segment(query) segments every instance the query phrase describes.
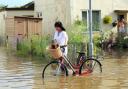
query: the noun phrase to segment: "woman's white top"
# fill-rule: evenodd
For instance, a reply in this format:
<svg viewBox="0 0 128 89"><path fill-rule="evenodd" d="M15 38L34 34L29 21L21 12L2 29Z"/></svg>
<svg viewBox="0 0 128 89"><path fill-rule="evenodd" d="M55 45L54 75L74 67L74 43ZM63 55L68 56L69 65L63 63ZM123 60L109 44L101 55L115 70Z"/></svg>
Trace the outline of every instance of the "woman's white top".
<svg viewBox="0 0 128 89"><path fill-rule="evenodd" d="M54 40L56 40L59 45L62 46L67 45L68 41L68 36L66 32L65 31L59 32L56 31L54 35ZM67 55L68 50L66 46L65 49L64 55L68 56Z"/></svg>

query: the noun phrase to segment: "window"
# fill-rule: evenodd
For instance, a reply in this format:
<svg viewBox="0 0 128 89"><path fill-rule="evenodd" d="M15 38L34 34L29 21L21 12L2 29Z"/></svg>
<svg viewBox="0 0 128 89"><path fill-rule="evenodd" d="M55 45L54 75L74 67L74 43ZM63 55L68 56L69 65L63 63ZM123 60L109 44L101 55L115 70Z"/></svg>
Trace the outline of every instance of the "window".
<svg viewBox="0 0 128 89"><path fill-rule="evenodd" d="M83 11L82 14L82 20L87 23L87 11Z"/></svg>
<svg viewBox="0 0 128 89"><path fill-rule="evenodd" d="M92 15L93 27L93 31L100 31L100 11L92 11ZM82 20L87 23L88 23L88 12L86 11L82 11Z"/></svg>

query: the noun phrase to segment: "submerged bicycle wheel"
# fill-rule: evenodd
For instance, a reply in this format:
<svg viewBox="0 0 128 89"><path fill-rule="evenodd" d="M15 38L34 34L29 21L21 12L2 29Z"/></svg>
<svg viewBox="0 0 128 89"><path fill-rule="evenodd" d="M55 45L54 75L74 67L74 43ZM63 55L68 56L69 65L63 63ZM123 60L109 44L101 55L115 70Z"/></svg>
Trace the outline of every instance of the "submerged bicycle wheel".
<svg viewBox="0 0 128 89"><path fill-rule="evenodd" d="M90 74L100 74L102 71L102 66L100 62L98 60L94 59L88 59L84 62L83 63L80 68L79 73L81 75L88 74L92 73Z"/></svg>
<svg viewBox="0 0 128 89"><path fill-rule="evenodd" d="M68 76L68 71L65 65L60 63L61 62L55 61L53 61L51 62L45 66L45 67L42 74L42 78L45 79L51 79L49 80L54 79L57 77L62 76Z"/></svg>

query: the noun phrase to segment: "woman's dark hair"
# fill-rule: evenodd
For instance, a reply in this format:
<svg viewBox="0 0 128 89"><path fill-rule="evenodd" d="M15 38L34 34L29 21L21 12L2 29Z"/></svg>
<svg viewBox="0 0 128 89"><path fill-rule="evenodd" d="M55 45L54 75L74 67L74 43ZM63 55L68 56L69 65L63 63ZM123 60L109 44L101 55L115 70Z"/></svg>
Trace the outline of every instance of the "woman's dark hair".
<svg viewBox="0 0 128 89"><path fill-rule="evenodd" d="M58 27L59 27L63 30L61 31L66 31L64 27L63 26L62 22L58 21L54 23L56 24L53 26Z"/></svg>

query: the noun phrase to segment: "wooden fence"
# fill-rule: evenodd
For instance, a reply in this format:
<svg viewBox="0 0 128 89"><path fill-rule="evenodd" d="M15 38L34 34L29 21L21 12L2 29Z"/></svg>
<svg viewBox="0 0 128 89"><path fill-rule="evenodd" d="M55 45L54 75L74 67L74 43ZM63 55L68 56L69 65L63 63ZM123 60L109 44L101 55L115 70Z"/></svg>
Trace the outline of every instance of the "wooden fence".
<svg viewBox="0 0 128 89"><path fill-rule="evenodd" d="M5 30L6 34L6 38L7 42L9 45L10 46L14 48L16 48L17 42L17 40L20 41L25 38L27 37L28 38L34 35L40 35L41 37L42 33L42 20L41 18L37 18L23 17L14 17L12 18L6 18L6 32Z"/></svg>

